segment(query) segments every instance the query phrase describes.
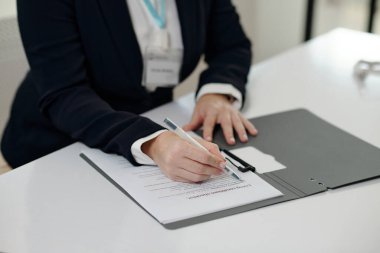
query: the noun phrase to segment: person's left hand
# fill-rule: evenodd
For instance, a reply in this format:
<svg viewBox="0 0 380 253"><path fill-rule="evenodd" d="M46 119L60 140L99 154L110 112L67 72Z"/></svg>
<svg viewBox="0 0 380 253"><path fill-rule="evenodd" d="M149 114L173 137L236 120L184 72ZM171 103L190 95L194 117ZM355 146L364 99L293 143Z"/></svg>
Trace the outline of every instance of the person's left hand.
<svg viewBox="0 0 380 253"><path fill-rule="evenodd" d="M212 141L213 132L216 124L220 124L222 128L225 139L228 144L232 145L236 143L234 136L234 129L242 142L247 142L248 140L247 132L251 135L256 135L257 131L253 124L246 119L238 110L233 107L227 96L220 94L204 94L198 101L194 110L191 121L182 128L186 131L194 131L203 125L203 138L208 141Z"/></svg>

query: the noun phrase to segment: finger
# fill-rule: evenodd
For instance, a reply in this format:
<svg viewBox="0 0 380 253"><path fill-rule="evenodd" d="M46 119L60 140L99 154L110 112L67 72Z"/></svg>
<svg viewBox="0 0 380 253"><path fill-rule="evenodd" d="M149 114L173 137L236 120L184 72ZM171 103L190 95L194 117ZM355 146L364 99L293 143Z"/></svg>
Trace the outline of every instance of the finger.
<svg viewBox="0 0 380 253"><path fill-rule="evenodd" d="M196 138L197 141L201 143L202 146L206 147L207 150L211 152L211 153L224 160L224 158L220 150L218 145L214 143L206 141L200 138Z"/></svg>
<svg viewBox="0 0 380 253"><path fill-rule="evenodd" d="M209 175L199 174L194 173L187 170L183 168L178 168L177 170L177 174L176 176L181 179L186 180L187 180L194 183L204 181L210 178L210 176Z"/></svg>
<svg viewBox="0 0 380 253"><path fill-rule="evenodd" d="M187 158L186 158L181 161L181 168L182 168L192 173L196 174L209 176L214 175L216 176L221 174L223 172L221 169L210 166L206 164L203 164Z"/></svg>
<svg viewBox="0 0 380 253"><path fill-rule="evenodd" d="M223 132L226 142L231 145L235 144L235 138L234 138L232 125L230 113L228 113L221 116L223 117L220 121L220 122Z"/></svg>
<svg viewBox="0 0 380 253"><path fill-rule="evenodd" d="M216 121L216 115L212 113L209 113L205 118L203 124L203 138L208 141L212 141L213 132L215 127Z"/></svg>
<svg viewBox="0 0 380 253"><path fill-rule="evenodd" d="M248 140L247 132L246 131L245 127L242 122L240 116L239 118L238 112L232 114L232 120L233 126L238 135L240 140L243 142L247 142Z"/></svg>
<svg viewBox="0 0 380 253"><path fill-rule="evenodd" d="M184 149L183 154L186 158L190 159L199 163L205 164L216 168L223 169L224 169L225 165L226 164L224 160L217 156L209 152L205 152L205 151L188 143Z"/></svg>
<svg viewBox="0 0 380 253"><path fill-rule="evenodd" d="M194 183L190 180L185 178L183 178L177 175L171 175L165 174L167 177L174 181L185 183Z"/></svg>
<svg viewBox="0 0 380 253"><path fill-rule="evenodd" d="M258 132L254 125L248 120L244 117L245 116L240 115L241 121L242 119L243 124L248 131L248 133L254 136L257 135Z"/></svg>
<svg viewBox="0 0 380 253"><path fill-rule="evenodd" d="M189 183L193 183L192 181L184 178L182 178L178 176L172 176L174 177L169 177L170 179L178 182Z"/></svg>
<svg viewBox="0 0 380 253"><path fill-rule="evenodd" d="M191 183L193 182L189 180L181 177L165 170L161 169L161 168L160 166L161 171L170 179L174 181L186 183ZM176 171L180 169L181 168L178 168L174 169L174 171Z"/></svg>
<svg viewBox="0 0 380 253"><path fill-rule="evenodd" d="M199 176L195 175L196 173L183 171L182 165L179 166L174 164L171 166L165 166L163 167L159 166L162 172L170 179L175 181L187 183L191 183L205 180L209 178L211 176L205 174L199 173ZM180 159L180 164L186 163L185 164L187 167L189 163L193 167L195 162L191 162L187 159L183 158L185 159Z"/></svg>
<svg viewBox="0 0 380 253"><path fill-rule="evenodd" d="M183 129L186 131L192 131L197 129L201 126L203 121L201 116L200 115L197 111L194 111L191 121L187 124L183 126Z"/></svg>

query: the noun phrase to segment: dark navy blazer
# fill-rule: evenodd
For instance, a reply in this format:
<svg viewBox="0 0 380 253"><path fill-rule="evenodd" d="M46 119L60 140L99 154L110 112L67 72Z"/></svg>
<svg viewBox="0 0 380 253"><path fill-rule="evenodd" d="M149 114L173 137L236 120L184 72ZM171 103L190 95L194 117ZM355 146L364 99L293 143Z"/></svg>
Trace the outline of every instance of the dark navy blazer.
<svg viewBox="0 0 380 253"><path fill-rule="evenodd" d="M81 141L86 145L122 155L135 164L130 148L133 142L162 128L150 120L137 115L172 99L172 89L164 88L149 94L141 84L143 63L138 43L125 0L17 0L20 31L24 47L31 69L19 88L13 103L9 120L2 141L2 153L12 167L16 167L77 141ZM231 83L244 95L246 79L251 62L250 43L242 30L237 13L229 0L176 0L184 47L184 56L180 76L182 82L194 69L203 53L209 66L200 76L198 89L208 83Z"/></svg>

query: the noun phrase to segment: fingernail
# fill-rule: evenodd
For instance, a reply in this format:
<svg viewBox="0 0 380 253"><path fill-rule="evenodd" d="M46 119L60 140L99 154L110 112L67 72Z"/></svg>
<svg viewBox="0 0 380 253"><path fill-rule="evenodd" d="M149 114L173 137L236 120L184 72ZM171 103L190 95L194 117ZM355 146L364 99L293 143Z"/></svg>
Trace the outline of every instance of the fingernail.
<svg viewBox="0 0 380 253"><path fill-rule="evenodd" d="M246 141L248 140L248 138L247 134L244 134L243 136L243 140Z"/></svg>
<svg viewBox="0 0 380 253"><path fill-rule="evenodd" d="M219 165L220 169L224 169L226 165L226 163L225 162L221 162Z"/></svg>
<svg viewBox="0 0 380 253"><path fill-rule="evenodd" d="M205 138L207 141L211 141L212 140L210 136L208 136Z"/></svg>
<svg viewBox="0 0 380 253"><path fill-rule="evenodd" d="M235 142L235 138L231 137L233 138L228 139L230 140L230 143L234 144Z"/></svg>

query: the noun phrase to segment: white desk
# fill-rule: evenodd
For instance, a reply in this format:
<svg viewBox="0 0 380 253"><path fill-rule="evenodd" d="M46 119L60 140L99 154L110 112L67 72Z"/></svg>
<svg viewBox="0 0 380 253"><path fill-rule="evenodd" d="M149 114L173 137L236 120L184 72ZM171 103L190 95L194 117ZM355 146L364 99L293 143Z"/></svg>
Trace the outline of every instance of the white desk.
<svg viewBox="0 0 380 253"><path fill-rule="evenodd" d="M279 204L172 231L164 228L81 159L78 154L84 145L75 144L21 167L0 177L0 252L124 252L267 252L380 252L380 179L373 180L297 200ZM306 108L334 124L380 148L380 76L371 76L364 86L359 86L352 75L353 65L360 59L380 59L380 37L346 30L338 29L301 46L253 67L248 88L248 109L244 112L250 117L301 107ZM191 110L186 106L192 105L192 98L187 96L170 105L166 105L166 109L171 108L172 112L183 111L172 118L184 123L188 119ZM164 114L154 116L162 120Z"/></svg>

